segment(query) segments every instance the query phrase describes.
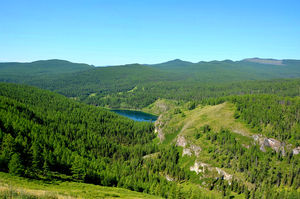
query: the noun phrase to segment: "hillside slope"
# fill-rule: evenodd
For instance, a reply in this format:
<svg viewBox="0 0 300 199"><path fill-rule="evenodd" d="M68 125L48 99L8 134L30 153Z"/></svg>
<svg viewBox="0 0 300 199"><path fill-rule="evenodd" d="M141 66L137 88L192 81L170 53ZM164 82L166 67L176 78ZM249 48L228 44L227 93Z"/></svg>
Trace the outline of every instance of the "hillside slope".
<svg viewBox="0 0 300 199"><path fill-rule="evenodd" d="M74 198L97 199L121 198L132 199L143 199L160 198L160 197L132 191L125 189L113 187L106 187L97 185L87 184L75 182L63 182L59 181L55 182L48 182L36 180L30 180L25 178L13 176L6 173L0 172L0 198L33 198L56 199L70 199Z"/></svg>
<svg viewBox="0 0 300 199"><path fill-rule="evenodd" d="M231 191L239 192L245 186L251 193L246 192L246 199L248 194L255 198L267 197L268 198L296 198L300 196L299 155L299 143L294 142L294 138L286 139L285 135L293 134L294 131L299 132L299 123L292 119L295 115L289 113L299 112L299 98L281 98L277 106L278 99L276 97L270 98L266 95L258 96L251 97L262 102L267 100L271 110L264 115L260 114L251 116L245 110L254 110L254 106L263 111L259 104L251 103L251 107L240 102L247 102L247 96L227 98L225 103L214 105L201 105L196 107L190 103L179 103L160 100L151 105L148 111L152 112L163 107L167 107L156 122L156 130L160 139L162 146L176 145L181 152L178 163L181 168L191 172L190 182L206 185L209 189L227 191L221 186L231 187ZM281 137L276 136L280 130L275 127L271 128L269 124L276 123L280 124L276 117L269 119L270 113L280 115L288 120L280 127L286 130L280 133ZM249 125L246 118L242 114L252 118L253 121L259 121L261 117L268 119L269 123L268 129L262 130L264 123L256 122ZM283 101L287 102L289 107L281 109L274 107L282 107ZM282 192L283 189L287 190L291 195ZM236 108L243 106L244 110ZM295 129L289 129L289 124ZM269 99L274 99L272 103ZM300 141L297 137L295 140Z"/></svg>
<svg viewBox="0 0 300 199"><path fill-rule="evenodd" d="M103 109L79 103L54 93L27 86L0 83L0 141L1 145L0 162L0 170L16 175L39 179L60 179L91 183L109 186L119 186L138 191L143 191L150 188L152 180L165 181L158 175L153 175L140 179L146 170L141 167L142 161L142 156L157 151L156 147L151 143L154 138L153 127L150 123L136 122ZM129 175L133 169L137 175L134 176Z"/></svg>
<svg viewBox="0 0 300 199"><path fill-rule="evenodd" d="M197 185L189 183L189 174L182 170L176 162L179 152L174 148L162 148L158 146L153 124L145 122L135 122L127 118L120 116L102 108L86 105L52 92L24 85L0 83L0 170L15 175L38 180L42 183L76 182L123 188L166 198L174 198L184 196L188 198L221 198L221 194L217 191L211 191ZM66 183L62 183L62 188L56 187L52 188L67 194L71 193L65 188ZM72 184L90 189L98 188L82 184ZM166 176L172 170L172 178L177 179L170 181ZM154 154L159 154L155 159L149 158ZM15 189L19 190L19 185L16 185ZM4 188L9 183L5 182ZM50 188L52 186L44 185Z"/></svg>

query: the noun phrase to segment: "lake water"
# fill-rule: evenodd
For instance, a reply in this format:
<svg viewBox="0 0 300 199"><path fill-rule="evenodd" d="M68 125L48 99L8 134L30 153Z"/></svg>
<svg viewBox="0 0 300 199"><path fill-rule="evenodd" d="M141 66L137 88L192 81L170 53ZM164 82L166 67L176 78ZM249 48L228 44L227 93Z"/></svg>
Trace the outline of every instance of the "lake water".
<svg viewBox="0 0 300 199"><path fill-rule="evenodd" d="M143 112L139 111L125 110L110 110L116 113L129 118L136 121L148 121L146 122L152 121L152 122L156 121L157 117L158 116L153 115Z"/></svg>

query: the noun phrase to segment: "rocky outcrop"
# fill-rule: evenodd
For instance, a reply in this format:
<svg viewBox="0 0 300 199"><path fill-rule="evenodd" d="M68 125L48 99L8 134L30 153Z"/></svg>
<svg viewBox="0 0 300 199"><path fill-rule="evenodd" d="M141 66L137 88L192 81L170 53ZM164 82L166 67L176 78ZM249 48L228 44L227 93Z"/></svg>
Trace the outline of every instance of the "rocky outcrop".
<svg viewBox="0 0 300 199"><path fill-rule="evenodd" d="M200 162L195 161L194 165L190 167L190 171L194 171L198 174L201 173L205 173L206 169L208 171L213 171L211 172L215 171L217 172L219 176L224 178L224 180L226 180L230 182L232 180L232 176L233 175L229 174L220 168L216 167L212 167L208 164Z"/></svg>
<svg viewBox="0 0 300 199"><path fill-rule="evenodd" d="M166 181L174 181L174 179L168 175L167 175L164 177L168 180Z"/></svg>
<svg viewBox="0 0 300 199"><path fill-rule="evenodd" d="M232 180L232 175L229 174L223 170L217 167L215 169L217 170L218 174L222 176L225 180L230 181Z"/></svg>
<svg viewBox="0 0 300 199"><path fill-rule="evenodd" d="M206 168L207 170L209 167L209 165L205 163L199 162L196 161L193 166L190 167L190 171L194 171L198 174L200 173L204 173Z"/></svg>
<svg viewBox="0 0 300 199"><path fill-rule="evenodd" d="M293 155L298 155L300 152L300 146L298 147L293 149L292 151Z"/></svg>
<svg viewBox="0 0 300 199"><path fill-rule="evenodd" d="M266 152L266 147L269 147L276 151L277 153L281 152L284 157L285 155L285 143L284 143L272 138L268 138L264 137L261 135L254 135L252 136L254 140L254 141L258 143L260 146L260 150L264 152Z"/></svg>
<svg viewBox="0 0 300 199"><path fill-rule="evenodd" d="M162 120L162 115L160 115L156 121L155 124L155 133L157 133L157 135L160 140L160 142L163 142L165 138L165 137L162 130L163 126L163 124L161 120Z"/></svg>
<svg viewBox="0 0 300 199"><path fill-rule="evenodd" d="M187 145L187 142L184 136L180 135L180 137L179 135L176 142L176 146L186 147L185 146Z"/></svg>
<svg viewBox="0 0 300 199"><path fill-rule="evenodd" d="M185 155L192 156L192 153L190 149L188 148L184 148L182 154L183 157Z"/></svg>
<svg viewBox="0 0 300 199"><path fill-rule="evenodd" d="M196 156L199 156L199 154L201 151L202 150L201 147L194 145L190 145L191 152L192 150Z"/></svg>
<svg viewBox="0 0 300 199"><path fill-rule="evenodd" d="M190 156L194 153L197 156L199 156L199 154L201 151L201 147L191 144L189 144L187 140L186 140L184 136L180 135L177 137L176 146L180 146L183 147L183 151L182 156L186 155Z"/></svg>

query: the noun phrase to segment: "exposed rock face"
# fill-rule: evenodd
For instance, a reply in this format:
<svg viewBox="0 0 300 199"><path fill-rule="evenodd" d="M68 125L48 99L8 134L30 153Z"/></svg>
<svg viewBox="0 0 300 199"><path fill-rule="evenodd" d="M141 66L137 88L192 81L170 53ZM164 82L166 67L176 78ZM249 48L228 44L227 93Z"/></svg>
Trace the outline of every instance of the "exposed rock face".
<svg viewBox="0 0 300 199"><path fill-rule="evenodd" d="M296 155L300 153L300 146L296 148L294 148L292 152L293 152L293 155Z"/></svg>
<svg viewBox="0 0 300 199"><path fill-rule="evenodd" d="M276 139L263 137L262 135L254 135L252 136L254 140L254 141L258 143L260 146L260 150L264 152L266 152L266 151L265 147L269 147L276 151L277 153L280 152L281 152L284 157L285 155L285 147L284 149L285 144L277 140Z"/></svg>
<svg viewBox="0 0 300 199"><path fill-rule="evenodd" d="M206 168L207 170L209 167L209 165L201 162L197 162L197 161L193 164L195 165L190 167L190 171L195 171L198 175L200 172L204 173Z"/></svg>
<svg viewBox="0 0 300 199"><path fill-rule="evenodd" d="M283 144L279 141L272 138L269 138L268 140L269 146L277 152L279 152L279 151L283 146Z"/></svg>
<svg viewBox="0 0 300 199"><path fill-rule="evenodd" d="M168 181L174 181L174 179L168 175L165 176Z"/></svg>
<svg viewBox="0 0 300 199"><path fill-rule="evenodd" d="M165 137L162 131L163 124L161 120L162 115L160 115L156 121L155 124L155 132L158 133L158 136L160 140L160 142L163 142L165 138Z"/></svg>
<svg viewBox="0 0 300 199"><path fill-rule="evenodd" d="M179 135L177 139L176 146L186 147L185 146L187 145L187 141L186 141L185 137L180 135L180 137Z"/></svg>
<svg viewBox="0 0 300 199"><path fill-rule="evenodd" d="M202 150L201 147L195 145L191 145L190 148L195 154L197 156L199 156L199 154L201 151Z"/></svg>
<svg viewBox="0 0 300 199"><path fill-rule="evenodd" d="M199 162L196 161L193 166L190 167L190 171L195 171L198 175L199 173L203 173L206 171L204 170L212 171L216 171L219 175L225 179L225 180L230 181L232 180L232 175L229 174L223 170L217 167L209 167L211 166L205 163Z"/></svg>
<svg viewBox="0 0 300 199"><path fill-rule="evenodd" d="M191 144L190 147L186 147L188 146L188 143L184 136L180 135L179 135L176 142L176 146L180 146L184 148L183 151L182 156L186 155L191 156L193 152L196 156L199 156L199 154L201 151L201 147Z"/></svg>
<svg viewBox="0 0 300 199"><path fill-rule="evenodd" d="M182 156L186 155L191 156L192 154L191 150L188 148L184 148L183 151Z"/></svg>
<svg viewBox="0 0 300 199"><path fill-rule="evenodd" d="M227 173L223 170L217 167L214 169L216 169L219 175L223 176L225 180L230 181L232 180L232 175L231 175Z"/></svg>

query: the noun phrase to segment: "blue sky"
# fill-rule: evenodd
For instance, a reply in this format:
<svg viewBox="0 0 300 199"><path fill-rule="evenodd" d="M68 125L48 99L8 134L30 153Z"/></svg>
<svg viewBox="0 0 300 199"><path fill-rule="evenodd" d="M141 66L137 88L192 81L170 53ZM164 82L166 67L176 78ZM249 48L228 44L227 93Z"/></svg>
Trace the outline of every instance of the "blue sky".
<svg viewBox="0 0 300 199"><path fill-rule="evenodd" d="M157 63L178 58L192 62L229 59L236 60L252 57L274 58L281 59L285 58L300 59L300 0L207 0L184 0L180 1L162 0L54 0L45 1L36 0L0 0L0 61L20 61L24 62L45 59L61 59L97 65L112 65L132 63Z"/></svg>

